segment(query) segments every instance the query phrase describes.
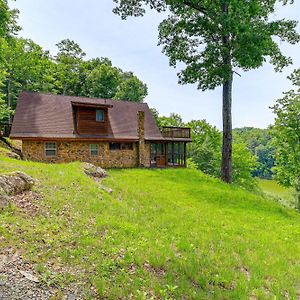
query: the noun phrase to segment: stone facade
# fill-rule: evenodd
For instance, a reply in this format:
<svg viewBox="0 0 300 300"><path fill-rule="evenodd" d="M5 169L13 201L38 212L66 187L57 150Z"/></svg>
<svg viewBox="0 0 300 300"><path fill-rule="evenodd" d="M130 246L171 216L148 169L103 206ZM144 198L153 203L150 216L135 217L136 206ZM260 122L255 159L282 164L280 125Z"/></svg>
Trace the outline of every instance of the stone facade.
<svg viewBox="0 0 300 300"><path fill-rule="evenodd" d="M145 113L142 111L138 111L137 119L138 123L138 130L139 144L138 149L139 165L140 167L145 166L145 155L146 157L145 151L146 147L145 149Z"/></svg>
<svg viewBox="0 0 300 300"><path fill-rule="evenodd" d="M74 141L70 142L62 141L56 141L57 148L57 152L55 156L46 156L45 149L45 145L46 141L29 141L23 140L22 146L22 150L24 158L29 160L53 163L59 162L63 163L67 162L78 161L88 162L104 168L127 168L136 167L141 165L146 167L150 167L150 143L146 142L143 143L143 155L142 160L140 160L139 149L139 142L133 143L133 150L110 150L108 142L88 142ZM90 150L90 144L98 144L99 153L97 156L91 155Z"/></svg>

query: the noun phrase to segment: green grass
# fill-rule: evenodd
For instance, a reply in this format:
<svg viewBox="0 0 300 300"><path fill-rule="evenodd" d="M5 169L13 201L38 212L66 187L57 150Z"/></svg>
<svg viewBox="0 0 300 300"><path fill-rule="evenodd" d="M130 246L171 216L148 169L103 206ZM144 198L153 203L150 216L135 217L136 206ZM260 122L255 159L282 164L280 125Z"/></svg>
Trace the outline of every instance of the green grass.
<svg viewBox="0 0 300 300"><path fill-rule="evenodd" d="M79 163L53 165L21 161L0 157L0 173L21 170L40 180L34 189L45 197L39 201L43 212L32 218L12 206L0 214L0 240L4 247L9 245L24 250L24 255L38 265L42 276L47 279L43 266L47 262L81 270L78 276L59 276L59 285L73 280L82 281L87 288L94 286L100 299L250 299L300 299L300 215L294 211L286 208L275 202L208 177L196 170L178 169L154 170L138 169L109 171L110 176L103 183L114 190L111 195L101 190L96 182L84 175Z"/></svg>
<svg viewBox="0 0 300 300"><path fill-rule="evenodd" d="M287 206L292 207L296 207L296 200L293 189L291 188L286 188L282 186L281 186L274 180L258 179L258 184L261 189L266 195L274 198L281 203Z"/></svg>

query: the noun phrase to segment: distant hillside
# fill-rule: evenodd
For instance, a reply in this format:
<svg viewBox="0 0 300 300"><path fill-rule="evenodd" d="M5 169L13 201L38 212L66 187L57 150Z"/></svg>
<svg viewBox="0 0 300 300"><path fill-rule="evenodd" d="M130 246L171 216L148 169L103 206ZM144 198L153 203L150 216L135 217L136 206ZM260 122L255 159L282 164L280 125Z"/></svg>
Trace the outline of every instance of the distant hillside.
<svg viewBox="0 0 300 300"><path fill-rule="evenodd" d="M196 170L182 169L149 170L145 169L109 170L110 176L102 182L105 186L114 189L111 194L100 188L100 184L84 174L79 163L53 165L23 161L0 157L0 173L21 170L38 179L33 198L26 197L0 212L0 253L9 247L21 250L23 259L28 259L34 266L41 283L57 290L56 299L62 299L62 292L68 286L76 283L81 287L86 299L174 299L298 299L300 295L300 215L272 201L209 177Z"/></svg>

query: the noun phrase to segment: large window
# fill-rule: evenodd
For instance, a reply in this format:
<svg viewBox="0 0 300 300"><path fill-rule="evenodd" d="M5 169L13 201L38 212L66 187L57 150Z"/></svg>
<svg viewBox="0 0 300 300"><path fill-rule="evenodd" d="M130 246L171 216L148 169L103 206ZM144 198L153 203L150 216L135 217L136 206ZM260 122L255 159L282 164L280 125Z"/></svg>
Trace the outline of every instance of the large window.
<svg viewBox="0 0 300 300"><path fill-rule="evenodd" d="M96 121L101 122L105 121L104 120L104 110L101 109L97 109L96 112Z"/></svg>
<svg viewBox="0 0 300 300"><path fill-rule="evenodd" d="M185 144L181 142L171 142L169 143L168 144L168 165L173 166L184 166L186 162L185 148Z"/></svg>
<svg viewBox="0 0 300 300"><path fill-rule="evenodd" d="M54 156L56 156L57 152L57 146L55 142L46 142L45 145L45 155L49 157Z"/></svg>
<svg viewBox="0 0 300 300"><path fill-rule="evenodd" d="M93 156L98 156L99 154L99 148L98 144L90 144L90 155Z"/></svg>
<svg viewBox="0 0 300 300"><path fill-rule="evenodd" d="M110 146L110 150L133 150L133 143L110 143L109 148Z"/></svg>
<svg viewBox="0 0 300 300"><path fill-rule="evenodd" d="M151 166L156 166L160 167L165 166L166 162L165 161L165 144L163 143L151 143L151 152L150 156L151 160Z"/></svg>

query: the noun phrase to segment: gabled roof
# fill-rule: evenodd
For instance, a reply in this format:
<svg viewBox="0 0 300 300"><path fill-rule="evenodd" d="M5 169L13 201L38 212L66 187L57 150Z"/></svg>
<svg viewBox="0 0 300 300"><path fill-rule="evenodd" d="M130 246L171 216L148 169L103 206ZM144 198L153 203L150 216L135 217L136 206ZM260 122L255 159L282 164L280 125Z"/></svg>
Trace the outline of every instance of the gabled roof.
<svg viewBox="0 0 300 300"><path fill-rule="evenodd" d="M137 115L138 111L145 111L145 140L164 140L156 124L151 111L146 103L139 103L127 101L120 101L108 99L101 99L78 97L26 92L22 92L19 97L10 136L13 138L39 138L78 139L82 138L89 139L95 139L99 138L111 139L138 140L138 132ZM81 105L101 106L108 107L109 120L111 129L109 134L105 136L82 136L75 133L74 128L73 110L71 106L77 103Z"/></svg>

